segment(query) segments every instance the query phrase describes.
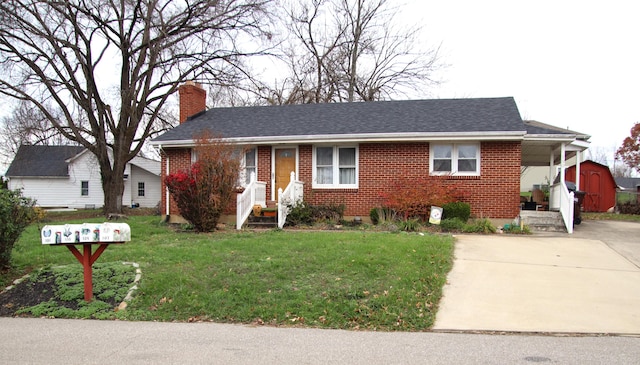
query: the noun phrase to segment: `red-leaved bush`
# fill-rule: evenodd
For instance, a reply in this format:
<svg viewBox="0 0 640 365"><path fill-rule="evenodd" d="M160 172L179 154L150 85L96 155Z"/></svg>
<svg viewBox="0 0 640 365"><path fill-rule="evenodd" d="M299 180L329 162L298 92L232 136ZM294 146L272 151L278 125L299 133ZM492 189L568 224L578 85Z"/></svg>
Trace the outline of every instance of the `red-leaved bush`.
<svg viewBox="0 0 640 365"><path fill-rule="evenodd" d="M396 180L390 185L390 189L381 195L383 206L393 209L397 213L405 220L412 218L419 218L425 221L429 218L431 206L441 206L444 204L459 201L465 195L458 182L448 180L448 176L429 176L420 178L411 178L403 177Z"/></svg>
<svg viewBox="0 0 640 365"><path fill-rule="evenodd" d="M198 159L189 169L171 174L166 177L165 182L170 193L179 208L181 216L192 224L197 232L209 232L215 230L220 217L236 195L236 190L240 169L240 159L237 151L231 146L207 135L197 138L195 150Z"/></svg>

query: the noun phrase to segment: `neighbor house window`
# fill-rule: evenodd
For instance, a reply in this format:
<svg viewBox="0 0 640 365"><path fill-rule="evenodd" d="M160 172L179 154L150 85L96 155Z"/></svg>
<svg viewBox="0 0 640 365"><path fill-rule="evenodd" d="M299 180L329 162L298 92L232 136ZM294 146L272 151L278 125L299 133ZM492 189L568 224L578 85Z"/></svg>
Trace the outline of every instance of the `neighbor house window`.
<svg viewBox="0 0 640 365"><path fill-rule="evenodd" d="M89 181L81 181L81 196L88 196L89 194Z"/></svg>
<svg viewBox="0 0 640 365"><path fill-rule="evenodd" d="M145 183L143 182L138 182L138 196L140 197L144 197L145 195Z"/></svg>
<svg viewBox="0 0 640 365"><path fill-rule="evenodd" d="M313 187L320 188L358 188L358 151L357 147L345 146L318 146L314 148L313 166Z"/></svg>
<svg viewBox="0 0 640 365"><path fill-rule="evenodd" d="M432 144L430 152L430 173L435 174L446 174L468 176L480 175L480 145L476 143L461 143L459 144L451 143L449 144Z"/></svg>
<svg viewBox="0 0 640 365"><path fill-rule="evenodd" d="M244 154L243 169L242 173L244 174L244 180L247 185L251 182L251 173L255 174L257 179L257 148L248 149Z"/></svg>

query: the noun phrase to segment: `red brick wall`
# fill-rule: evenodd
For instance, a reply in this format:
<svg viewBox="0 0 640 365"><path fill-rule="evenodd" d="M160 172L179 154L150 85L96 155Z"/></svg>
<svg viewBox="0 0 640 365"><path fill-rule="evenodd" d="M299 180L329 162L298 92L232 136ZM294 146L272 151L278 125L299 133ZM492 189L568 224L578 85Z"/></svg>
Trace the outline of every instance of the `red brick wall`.
<svg viewBox="0 0 640 365"><path fill-rule="evenodd" d="M272 150L271 146L259 146L257 149L257 181L267 182L266 190L267 194L267 200L271 199L270 195L271 189L271 158Z"/></svg>
<svg viewBox="0 0 640 365"><path fill-rule="evenodd" d="M300 146L300 179L305 182L305 200L313 204L344 204L346 207L345 216L368 216L370 209L381 204L380 196L397 177L423 177L429 175L429 143L386 143L382 144L359 144L359 189L312 189L312 146L308 145ZM517 142L482 142L481 147L481 177L450 177L450 181L462 184L469 196L465 200L471 205L472 213L476 217L499 218L515 218L519 211L519 199L521 144Z"/></svg>
<svg viewBox="0 0 640 365"><path fill-rule="evenodd" d="M166 215L166 188L165 184L167 157L169 160L169 174L174 173L179 171L188 169L191 164L191 149L181 148L183 149L164 149L161 158L161 178L162 198L161 215ZM170 214L175 215L179 214L179 212L176 204L171 197L170 200Z"/></svg>
<svg viewBox="0 0 640 365"><path fill-rule="evenodd" d="M381 204L380 194L386 190L397 177L423 177L429 175L429 143L367 143L359 145L359 189L312 189L312 145L299 145L299 179L305 183L304 188L305 200L312 204L344 204L346 208L345 215L368 217L370 209ZM470 177L449 177L452 183L461 183L468 194L466 201L471 204L472 214L477 217L498 218L515 218L519 211L521 147L520 142L482 142L481 147L481 175ZM271 199L271 146L259 146L258 151L258 180L267 182L267 199ZM165 151L170 160L170 171L174 172L188 167L191 160L190 149L177 149ZM162 164L163 180L166 169L164 154ZM177 214L177 208L172 201L171 214ZM162 210L164 215L165 197L164 193Z"/></svg>

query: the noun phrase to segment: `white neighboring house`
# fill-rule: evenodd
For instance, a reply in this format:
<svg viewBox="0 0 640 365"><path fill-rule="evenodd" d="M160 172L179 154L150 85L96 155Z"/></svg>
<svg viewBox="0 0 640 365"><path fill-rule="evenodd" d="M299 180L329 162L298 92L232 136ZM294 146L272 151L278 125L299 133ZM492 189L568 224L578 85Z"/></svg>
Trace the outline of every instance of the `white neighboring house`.
<svg viewBox="0 0 640 365"><path fill-rule="evenodd" d="M104 196L101 183L100 169L94 156L86 148L79 146L29 146L23 145L19 149L6 174L9 189L22 189L24 196L36 199L37 205L46 208L74 208L78 209L93 208L101 208L104 204ZM136 157L127 164L125 170L125 189L123 195L123 205L137 205L141 207L156 207L161 198L160 162L140 157Z"/></svg>

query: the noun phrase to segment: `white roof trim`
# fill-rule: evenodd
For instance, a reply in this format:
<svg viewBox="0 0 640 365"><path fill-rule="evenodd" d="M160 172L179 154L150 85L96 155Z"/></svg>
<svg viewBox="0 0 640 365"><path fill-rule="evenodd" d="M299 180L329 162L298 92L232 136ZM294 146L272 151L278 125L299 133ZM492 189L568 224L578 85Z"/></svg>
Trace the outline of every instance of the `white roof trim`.
<svg viewBox="0 0 640 365"><path fill-rule="evenodd" d="M473 132L443 133L439 132L433 133L385 133L324 135L284 136L252 137L224 138L224 141L235 144L247 144L260 145L288 143L297 143L301 144L318 143L327 143L338 142L342 143L385 142L406 142L429 141L453 141L457 140L466 141L521 141L527 132L523 131L512 131L506 132ZM176 140L172 141L152 141L151 145L157 146L176 147L190 147L194 145L194 140Z"/></svg>
<svg viewBox="0 0 640 365"><path fill-rule="evenodd" d="M562 142L572 142L576 140L576 135L560 134L528 134L524 136L524 141L539 141Z"/></svg>

